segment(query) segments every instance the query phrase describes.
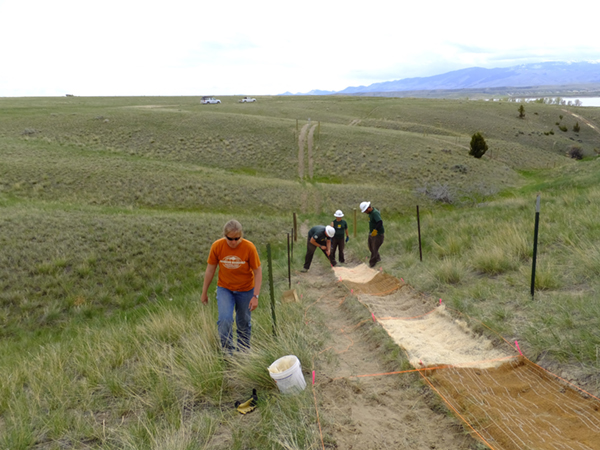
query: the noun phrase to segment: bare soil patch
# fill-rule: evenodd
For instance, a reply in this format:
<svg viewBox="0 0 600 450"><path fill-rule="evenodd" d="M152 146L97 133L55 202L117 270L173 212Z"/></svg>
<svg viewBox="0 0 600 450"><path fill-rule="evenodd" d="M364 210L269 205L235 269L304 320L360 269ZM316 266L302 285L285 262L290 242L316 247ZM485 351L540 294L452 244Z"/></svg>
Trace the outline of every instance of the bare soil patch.
<svg viewBox="0 0 600 450"><path fill-rule="evenodd" d="M314 158L313 159L314 151L313 147L314 145L314 133L317 127L316 123L310 129L308 136L308 142L307 140L308 148L308 175L311 180L313 178L313 174Z"/></svg>
<svg viewBox="0 0 600 450"><path fill-rule="evenodd" d="M156 109L173 108L179 106L177 105L135 105L131 106L128 106L128 108L143 109Z"/></svg>
<svg viewBox="0 0 600 450"><path fill-rule="evenodd" d="M305 142L307 138L307 135L310 124L305 124L302 128L299 135L298 140L299 151L298 152L298 175L301 180L304 176L304 152Z"/></svg>

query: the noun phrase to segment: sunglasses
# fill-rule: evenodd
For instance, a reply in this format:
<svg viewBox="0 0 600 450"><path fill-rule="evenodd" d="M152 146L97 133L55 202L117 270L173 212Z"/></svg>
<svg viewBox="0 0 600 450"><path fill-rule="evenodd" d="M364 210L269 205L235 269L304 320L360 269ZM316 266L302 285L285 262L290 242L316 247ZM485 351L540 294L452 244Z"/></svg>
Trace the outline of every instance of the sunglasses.
<svg viewBox="0 0 600 450"><path fill-rule="evenodd" d="M228 236L225 236L227 240L232 241L237 241L242 237L238 237L232 238Z"/></svg>

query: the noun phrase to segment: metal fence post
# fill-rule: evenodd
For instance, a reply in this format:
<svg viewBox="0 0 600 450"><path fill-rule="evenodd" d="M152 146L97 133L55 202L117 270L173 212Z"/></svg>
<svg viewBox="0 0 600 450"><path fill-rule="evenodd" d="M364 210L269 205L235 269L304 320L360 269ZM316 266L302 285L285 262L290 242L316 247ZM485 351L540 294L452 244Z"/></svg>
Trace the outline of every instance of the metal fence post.
<svg viewBox="0 0 600 450"><path fill-rule="evenodd" d="M534 229L534 242L532 264L531 287L531 295L533 300L535 290L535 274L536 268L537 250L537 246L539 226L540 202L540 194L537 195L536 204L535 222Z"/></svg>

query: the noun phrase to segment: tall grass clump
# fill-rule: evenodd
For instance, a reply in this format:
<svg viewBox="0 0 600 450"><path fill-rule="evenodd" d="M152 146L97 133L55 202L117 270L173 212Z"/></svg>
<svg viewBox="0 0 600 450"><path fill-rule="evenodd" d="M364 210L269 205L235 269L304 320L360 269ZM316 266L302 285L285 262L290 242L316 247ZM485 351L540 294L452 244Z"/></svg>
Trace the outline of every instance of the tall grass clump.
<svg viewBox="0 0 600 450"><path fill-rule="evenodd" d="M534 286L535 290L555 290L561 288L563 285L563 272L561 268L547 260L542 260L536 266L535 279ZM531 274L531 268L524 267L522 271L523 277Z"/></svg>
<svg viewBox="0 0 600 450"><path fill-rule="evenodd" d="M514 270L517 266L515 259L512 255L508 254L504 247L496 246L492 246L487 248L480 248L474 251L472 257L472 264L475 269L491 275L495 275Z"/></svg>
<svg viewBox="0 0 600 450"><path fill-rule="evenodd" d="M487 233L479 238L472 255L472 264L475 269L491 275L496 275L518 269L521 262L527 259L531 250L526 237L522 229L517 229L517 225L513 224L505 224L489 229Z"/></svg>
<svg viewBox="0 0 600 450"><path fill-rule="evenodd" d="M432 270L435 277L440 283L453 285L459 283L467 276L468 268L464 262L456 258L446 258L437 263Z"/></svg>
<svg viewBox="0 0 600 450"><path fill-rule="evenodd" d="M600 245L597 240L593 240L589 238L585 237L578 240L577 244L574 244L573 249L577 259L572 270L579 274L580 277L586 279L594 278L600 276Z"/></svg>

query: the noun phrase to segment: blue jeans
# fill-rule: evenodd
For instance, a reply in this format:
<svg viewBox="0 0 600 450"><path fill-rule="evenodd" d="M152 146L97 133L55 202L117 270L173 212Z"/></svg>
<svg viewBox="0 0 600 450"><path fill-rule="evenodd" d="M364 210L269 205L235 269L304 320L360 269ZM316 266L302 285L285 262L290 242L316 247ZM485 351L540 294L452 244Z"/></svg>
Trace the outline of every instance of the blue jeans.
<svg viewBox="0 0 600 450"><path fill-rule="evenodd" d="M254 288L246 292L234 291L218 286L216 295L218 308L218 331L222 347L225 352L232 353L235 349L233 338L233 330L234 310L236 314L236 318L238 345L238 350L246 350L250 348L251 328L251 312L249 309L249 304L254 294Z"/></svg>

